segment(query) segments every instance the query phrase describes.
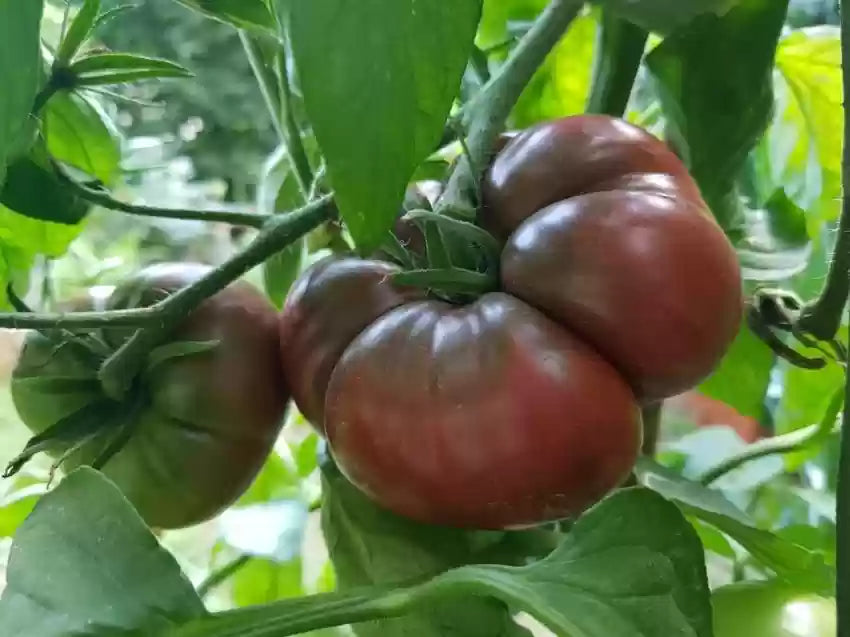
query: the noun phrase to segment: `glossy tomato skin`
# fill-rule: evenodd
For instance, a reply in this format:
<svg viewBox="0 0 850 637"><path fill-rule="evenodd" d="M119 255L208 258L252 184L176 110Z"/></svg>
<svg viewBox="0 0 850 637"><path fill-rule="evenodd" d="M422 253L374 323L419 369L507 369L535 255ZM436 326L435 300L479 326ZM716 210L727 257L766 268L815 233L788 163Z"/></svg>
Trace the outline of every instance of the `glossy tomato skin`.
<svg viewBox="0 0 850 637"><path fill-rule="evenodd" d="M503 289L537 307L592 345L622 371L642 401L660 400L692 388L713 371L736 336L742 318L743 296L738 259L725 235L713 219L697 210L688 200L647 191L622 191L614 190L573 197L536 212L513 233L503 249L501 274Z"/></svg>
<svg viewBox="0 0 850 637"><path fill-rule="evenodd" d="M410 300L421 298L423 293L418 290L394 286L390 277L399 271L397 267L384 261L368 260L345 256L330 256L309 267L293 285L281 312L279 322L280 352L286 384L291 390L294 402L305 417L319 432L323 431L325 395L333 369L347 346L373 321L388 311Z"/></svg>
<svg viewBox="0 0 850 637"><path fill-rule="evenodd" d="M644 130L620 119L599 115L586 114L544 122L519 133L505 146L492 163L482 183L483 206L480 211L479 224L505 240L523 221L542 208L577 195L622 187L630 180L641 182L656 180L664 183L664 188L700 206L704 205L698 188L681 161L663 142Z"/></svg>
<svg viewBox="0 0 850 637"><path fill-rule="evenodd" d="M640 412L631 391L618 372L585 344L532 307L504 293L490 293L461 308L438 301L423 301L396 308L375 321L350 344L334 370L327 393L325 423L329 447L343 474L377 503L399 514L426 523L485 529L521 527L578 514L621 483L628 475L639 451L641 436Z"/></svg>
<svg viewBox="0 0 850 637"><path fill-rule="evenodd" d="M142 377L145 405L135 421L133 437L105 466L103 472L119 486L149 525L158 528L180 528L210 519L234 502L248 487L262 467L280 431L287 401L280 365L277 314L273 305L254 287L244 282L235 282L203 303L176 328L169 341L219 341L216 349L207 352L169 360ZM201 264L170 263L151 266L117 288L109 302L109 307L143 305L188 285L210 270ZM37 433L75 409L73 396L63 399L48 419L33 403L40 397L27 392L24 377L64 373L79 366L59 356L43 367L44 347L24 351L16 373L19 391L12 390L20 416ZM71 459L71 465L93 462L103 447L99 445L87 448Z"/></svg>

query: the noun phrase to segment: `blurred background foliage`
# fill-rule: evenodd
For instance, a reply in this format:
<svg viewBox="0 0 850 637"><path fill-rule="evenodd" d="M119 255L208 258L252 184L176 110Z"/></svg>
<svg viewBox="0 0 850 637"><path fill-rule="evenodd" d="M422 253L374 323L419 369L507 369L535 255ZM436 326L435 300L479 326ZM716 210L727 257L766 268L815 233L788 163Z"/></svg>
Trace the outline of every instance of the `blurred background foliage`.
<svg viewBox="0 0 850 637"><path fill-rule="evenodd" d="M119 173L113 189L117 198L176 207L239 206L268 208L284 201L288 166L275 160L276 137L236 31L169 0L146 0L99 31L99 47L169 58L192 70L195 79L154 81L85 95L114 123L115 133L95 154ZM808 298L817 293L822 283L839 207L842 104L837 4L834 0L793 0L782 36L773 77L776 100L768 133L749 156L739 182L745 231L738 245L750 291L761 285L788 287ZM294 412L276 451L254 486L230 512L201 527L165 534L164 541L196 584L223 569L236 575L208 591L211 608L230 607L332 589L334 579L313 509L321 490L316 462L317 438L299 415ZM42 225L0 206L0 278L28 291L27 300L35 307L59 307L78 294L101 293L146 262L167 259L191 259L220 263L245 241L245 235L225 225L133 217L95 209L80 227ZM838 365L819 371L803 371L780 361L745 328L719 370L696 391L668 401L664 411L660 458L692 477L763 437L786 433L821 422L844 376ZM764 458L730 473L717 485L763 525L829 557L834 536L834 480L837 457L836 435L823 444L792 456ZM598 33L599 11L593 8L581 15L531 83L512 115L511 126L522 127L544 119L583 111L588 94ZM491 69L547 2L543 0L486 0L477 45L490 52ZM47 467L42 459L13 481L0 481L0 544L8 549L10 537L44 488ZM659 107L656 82L643 66L626 117L662 136L668 129ZM4 463L26 439L5 390L0 392L0 465ZM740 561L742 552L723 544L709 555L710 574L716 584L732 580L741 569L757 567ZM5 388L21 334L5 331L0 349L0 380ZM55 0L44 21L44 39L56 42L65 6ZM269 294L280 299L287 284L266 282ZM261 272L251 272L249 279L264 286ZM470 75L468 89L481 79Z"/></svg>

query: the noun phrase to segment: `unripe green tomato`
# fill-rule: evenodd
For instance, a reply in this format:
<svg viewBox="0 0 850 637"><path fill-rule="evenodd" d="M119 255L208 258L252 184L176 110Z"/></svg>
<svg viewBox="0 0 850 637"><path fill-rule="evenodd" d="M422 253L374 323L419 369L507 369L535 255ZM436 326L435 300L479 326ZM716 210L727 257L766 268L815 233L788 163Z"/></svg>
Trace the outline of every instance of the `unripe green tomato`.
<svg viewBox="0 0 850 637"><path fill-rule="evenodd" d="M776 581L744 582L716 589L712 595L715 637L835 637L837 629L835 600L804 593Z"/></svg>

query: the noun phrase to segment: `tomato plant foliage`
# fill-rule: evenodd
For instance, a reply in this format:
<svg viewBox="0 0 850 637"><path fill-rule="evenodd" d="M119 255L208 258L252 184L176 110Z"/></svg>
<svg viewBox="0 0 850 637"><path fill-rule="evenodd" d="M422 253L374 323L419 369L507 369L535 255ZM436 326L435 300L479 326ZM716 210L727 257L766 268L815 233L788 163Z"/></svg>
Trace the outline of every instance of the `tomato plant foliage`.
<svg viewBox="0 0 850 637"><path fill-rule="evenodd" d="M833 10L802 14L797 0L172 0L168 12L149 7L136 29L121 30L135 9L116 0L0 2L0 326L16 348L0 343L0 579L0 637L201 636L632 637L820 637L840 632L847 525L837 494L846 489L840 436L847 378L847 238L841 213L842 41ZM232 46L243 48L257 91L223 78L210 96L211 69ZM235 165L244 156L268 158L219 184L203 180L203 165ZM226 163L211 157L199 134L242 139ZM161 95L211 107L156 104ZM155 50L165 39L178 64Z"/></svg>

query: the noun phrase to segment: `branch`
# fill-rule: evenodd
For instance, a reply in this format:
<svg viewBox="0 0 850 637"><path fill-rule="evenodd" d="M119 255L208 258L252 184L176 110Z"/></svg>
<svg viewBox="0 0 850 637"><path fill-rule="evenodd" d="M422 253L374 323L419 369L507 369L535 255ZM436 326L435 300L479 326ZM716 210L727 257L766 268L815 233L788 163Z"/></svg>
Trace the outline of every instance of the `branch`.
<svg viewBox="0 0 850 637"><path fill-rule="evenodd" d="M465 110L462 123L468 132L467 141L469 156L459 163L457 168L451 176L438 206L437 212L444 212L449 209L466 210L474 209L474 202L477 197L477 186L480 175L474 173L487 165L495 142L512 110L528 83L554 47L560 40L585 3L581 0L552 0L517 46L500 70L482 89Z"/></svg>
<svg viewBox="0 0 850 637"><path fill-rule="evenodd" d="M169 208L164 208L126 203L115 199L106 191L98 188L93 188L76 180L60 165L54 161L53 165L58 178L82 199L98 206L138 216L226 223L239 226L246 226L254 228L261 228L270 218L267 214L244 211L206 210Z"/></svg>
<svg viewBox="0 0 850 637"><path fill-rule="evenodd" d="M610 9L603 9L595 49L593 79L585 110L589 113L599 113L622 117L627 108L649 35L647 31L617 16Z"/></svg>
<svg viewBox="0 0 850 637"><path fill-rule="evenodd" d="M850 292L850 201L848 197L850 186L850 111L845 104L844 111L844 141L842 167L842 203L837 238L825 285L818 299L804 308L797 325L800 329L821 340L827 341L835 338L840 326L841 320ZM843 87L844 95L850 95L850 18L842 4L841 17L841 51L843 74Z"/></svg>
<svg viewBox="0 0 850 637"><path fill-rule="evenodd" d="M773 455L781 455L800 451L821 443L836 430L836 420L844 402L844 387L834 394L820 423L792 431L786 434L760 440L748 446L740 453L727 459L704 473L698 480L701 484L708 486L715 482L725 475L751 461Z"/></svg>
<svg viewBox="0 0 850 637"><path fill-rule="evenodd" d="M180 290L154 306L157 312L156 321L137 332L105 362L99 371L99 378L107 395L119 399L124 395L149 350L161 342L180 320L188 314L207 298L215 294L256 266L337 214L335 203L329 194L295 212L273 217L252 242L246 248L193 284Z"/></svg>
<svg viewBox="0 0 850 637"><path fill-rule="evenodd" d="M142 327L157 317L157 311L152 307L99 312L47 313L12 312L0 313L0 327L14 329L53 329L62 330L89 329L115 327Z"/></svg>
<svg viewBox="0 0 850 637"><path fill-rule="evenodd" d="M254 37L241 30L239 35L251 67L261 91L278 137L286 147L301 193L306 199L309 195L313 179L312 171L291 106L292 97L283 44L278 52L277 77L264 62L262 50Z"/></svg>
<svg viewBox="0 0 850 637"><path fill-rule="evenodd" d="M844 141L842 167L842 211L836 245L825 288L820 298L806 315L809 329L816 328L832 330L827 336L832 339L838 330L850 287L850 202L847 195L850 188L850 111L846 99L850 94L850 10L843 1L840 7L841 43L843 76ZM836 575L837 637L850 637L850 499L850 424L850 376L845 368L846 382L836 496ZM819 336L814 330L812 335Z"/></svg>
<svg viewBox="0 0 850 637"><path fill-rule="evenodd" d="M217 570L209 574L209 576L200 583L197 589L198 596L203 599L214 589L233 575L245 566L253 559L252 555L243 553Z"/></svg>

